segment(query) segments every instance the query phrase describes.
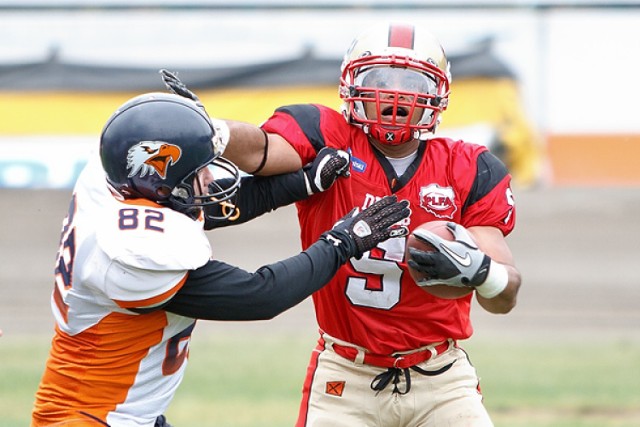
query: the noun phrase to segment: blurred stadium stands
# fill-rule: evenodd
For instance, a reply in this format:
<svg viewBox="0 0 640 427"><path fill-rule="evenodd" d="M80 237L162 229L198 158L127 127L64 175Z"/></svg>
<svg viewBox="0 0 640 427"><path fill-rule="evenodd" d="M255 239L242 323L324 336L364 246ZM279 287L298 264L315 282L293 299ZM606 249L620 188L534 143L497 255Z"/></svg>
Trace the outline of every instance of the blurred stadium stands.
<svg viewBox="0 0 640 427"><path fill-rule="evenodd" d="M0 47L0 148L5 155L0 159L0 187L68 187L73 181L75 172L95 143L104 122L118 105L129 97L145 91L163 90L157 71L160 67L175 70L201 96L211 115L260 123L279 105L301 102L320 102L338 108L337 81L341 56L351 38L368 24L380 20L407 20L432 27L447 49L452 63L453 81L451 103L438 133L486 145L506 161L520 185L640 185L640 175L633 161L640 152L640 125L630 115L620 114L640 96L640 86L636 81L640 68L627 52L633 52L640 7L631 2L551 1L510 2L501 0L434 2L407 1L397 7L386 1L306 2L275 0L226 2L211 0L183 2L140 0L123 3L107 0L90 3L82 0L4 1L0 1L0 38L21 42ZM614 77L622 90L608 90L606 102L593 94L601 88L617 88L609 82ZM597 74L592 69L606 58L616 58L605 63L615 69ZM593 21L598 21L598 32L593 32ZM602 52L603 58L592 58Z"/></svg>

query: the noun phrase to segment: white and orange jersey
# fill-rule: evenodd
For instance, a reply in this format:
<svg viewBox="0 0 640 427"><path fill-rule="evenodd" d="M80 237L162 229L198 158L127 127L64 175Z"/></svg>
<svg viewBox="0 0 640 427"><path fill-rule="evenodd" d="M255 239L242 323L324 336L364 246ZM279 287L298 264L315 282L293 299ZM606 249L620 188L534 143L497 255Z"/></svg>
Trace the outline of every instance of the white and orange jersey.
<svg viewBox="0 0 640 427"><path fill-rule="evenodd" d="M55 333L49 358L36 398L32 426L52 425L57 423L79 425L152 426L169 404L183 376L188 354L188 343L196 320L152 308L170 299L184 283L190 270L200 267L210 260L211 248L203 230L203 224L175 211L144 200L120 201L113 197L108 188L97 157L92 159L81 175L74 191L68 215L63 224L59 251L55 268L55 283L52 299L52 309L56 320Z"/></svg>

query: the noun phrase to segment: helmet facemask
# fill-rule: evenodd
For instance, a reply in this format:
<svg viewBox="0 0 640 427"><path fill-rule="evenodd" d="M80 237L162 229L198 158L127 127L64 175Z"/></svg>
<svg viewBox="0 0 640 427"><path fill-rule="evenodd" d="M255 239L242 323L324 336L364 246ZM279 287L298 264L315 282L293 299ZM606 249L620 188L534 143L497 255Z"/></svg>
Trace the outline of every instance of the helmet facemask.
<svg viewBox="0 0 640 427"><path fill-rule="evenodd" d="M449 91L448 78L434 65L402 56L392 55L388 57L376 56L366 56L352 61L344 68L341 80L341 96L345 102L346 113L352 123L359 125L366 133L384 144L397 145L416 139L424 139L428 133L433 133L438 124L440 114L446 107Z"/></svg>
<svg viewBox="0 0 640 427"><path fill-rule="evenodd" d="M228 160L218 156L213 160L184 178L173 189L166 203L173 209L184 213L196 219L203 211L206 219L211 220L235 219L239 214L235 202L236 193L240 185L240 175L236 166ZM198 176L205 167L212 178L210 183L205 187Z"/></svg>

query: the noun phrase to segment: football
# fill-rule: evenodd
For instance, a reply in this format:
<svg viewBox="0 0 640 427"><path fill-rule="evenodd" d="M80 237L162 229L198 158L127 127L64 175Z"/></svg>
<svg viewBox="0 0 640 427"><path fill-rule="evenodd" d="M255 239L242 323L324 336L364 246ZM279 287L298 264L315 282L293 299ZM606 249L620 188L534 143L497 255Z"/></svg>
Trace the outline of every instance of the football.
<svg viewBox="0 0 640 427"><path fill-rule="evenodd" d="M470 288L464 288L446 285L435 285L431 286L420 286L424 291L429 293L434 296L445 299L457 299L469 294L473 290ZM453 235L446 225L448 221L438 220L424 223L415 228L417 229L425 230L433 233L446 240L453 240ZM431 245L416 238L412 232L407 239L405 250L405 260L409 261L409 248L413 248L427 252L432 252L436 249ZM416 282L426 278L425 273L419 272L406 265L411 276Z"/></svg>

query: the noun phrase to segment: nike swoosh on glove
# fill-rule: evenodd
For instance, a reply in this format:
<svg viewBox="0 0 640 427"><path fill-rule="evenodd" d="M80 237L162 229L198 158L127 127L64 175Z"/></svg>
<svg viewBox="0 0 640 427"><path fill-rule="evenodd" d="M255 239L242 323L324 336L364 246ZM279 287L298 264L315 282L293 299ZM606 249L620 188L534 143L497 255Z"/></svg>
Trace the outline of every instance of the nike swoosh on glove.
<svg viewBox="0 0 640 427"><path fill-rule="evenodd" d="M436 252L427 252L413 248L409 249L410 258L407 263L411 268L426 274L428 278L417 283L421 286L441 285L442 284L459 287L476 287L483 284L486 280L491 262L491 258L481 251L465 227L449 221L447 226L454 236L454 241L446 240L431 232L424 230L414 230L414 236L420 240L436 248Z"/></svg>

